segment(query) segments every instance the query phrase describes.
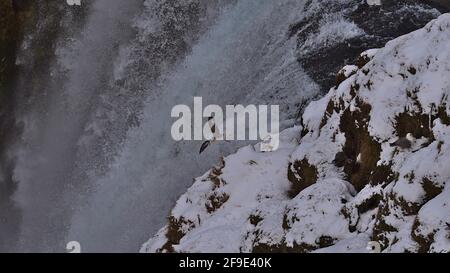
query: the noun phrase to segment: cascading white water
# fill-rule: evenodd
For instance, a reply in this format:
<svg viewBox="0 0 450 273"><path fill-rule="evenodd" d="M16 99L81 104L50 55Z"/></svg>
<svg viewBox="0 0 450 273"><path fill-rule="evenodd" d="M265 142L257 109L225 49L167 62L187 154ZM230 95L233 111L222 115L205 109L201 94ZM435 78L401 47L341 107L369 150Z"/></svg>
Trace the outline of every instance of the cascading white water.
<svg viewBox="0 0 450 273"><path fill-rule="evenodd" d="M212 148L202 155L198 154L200 142L173 142L169 131L173 121L170 117L171 108L178 104L192 105L194 96L202 96L205 104L280 104L284 127L294 122L300 102L318 93L318 88L305 74L297 61L295 38L289 39L287 34L289 25L301 19L305 1L289 0L243 0L221 9L221 14L195 44L189 55L174 68L166 70L156 83L149 83L142 95L136 91L137 100L143 100L142 114L135 126L127 127L118 121L118 125L103 126L104 118L113 124L115 119L131 109L122 106L133 93L110 85L119 77L124 81L133 81L136 76L131 69L127 74L126 64L137 61L129 58L145 58L145 55L126 54L128 41L133 33L131 20L140 8L140 1L96 0L93 4L82 32L70 48L59 48L56 69L60 69L66 80L62 86L50 87L46 112L31 111L23 117L25 124L24 145L20 150L15 174L20 185L15 197L22 209L22 226L18 250L64 251L65 243L73 240L81 242L83 251L133 252L162 226L174 201L191 183L193 178L200 175L219 160L221 155L226 155L245 143L225 143ZM133 23L141 27L156 28L156 23L141 16ZM109 142L100 141L104 135L123 135L123 141ZM140 71L140 81L145 75L145 71ZM211 1L211 6L217 9L215 1ZM145 30L137 35L146 35ZM147 1L147 8L153 1ZM139 43L128 47L135 48Z"/></svg>

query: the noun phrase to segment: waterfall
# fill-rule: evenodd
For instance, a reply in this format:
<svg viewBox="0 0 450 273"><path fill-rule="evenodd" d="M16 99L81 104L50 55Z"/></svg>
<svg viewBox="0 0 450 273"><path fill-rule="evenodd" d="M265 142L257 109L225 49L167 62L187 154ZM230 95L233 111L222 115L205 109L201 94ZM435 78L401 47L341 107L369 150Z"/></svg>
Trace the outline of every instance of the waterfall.
<svg viewBox="0 0 450 273"><path fill-rule="evenodd" d="M247 144L243 142L225 143L212 147L203 155L198 154L201 142L173 142L169 131L174 120L170 117L171 108L178 104L192 105L194 96L202 96L205 104L280 104L282 127L295 124L300 104L318 93L319 88L303 71L297 60L297 40L288 36L289 26L302 18L305 1L290 0L200 1L174 1L167 7L162 0L132 1L110 0L96 0L89 4L78 31L70 31L70 20L60 31L67 31L71 35L59 35L49 73L51 80L34 96L28 97L18 113L23 126L23 136L14 148L17 159L14 174L19 186L13 197L20 209L21 221L16 250L64 252L67 241L78 241L85 252L136 252L144 242L162 226L175 200L192 182L193 178L201 175L224 156ZM181 26L167 29L175 22L161 22L162 15L182 16L175 21Z"/></svg>
<svg viewBox="0 0 450 273"><path fill-rule="evenodd" d="M79 176L76 172L77 160L83 160L77 156L81 139L89 134L86 124L92 119L96 108L101 102L102 96L108 92L102 90L106 85L118 46L132 37L131 20L139 7L139 1L120 1L98 0L87 7L89 13L87 18L72 18L61 28L55 51L55 58L49 71L50 77L48 84L43 84L43 89L35 92L23 105L21 120L24 125L23 144L17 148L17 160L14 174L19 186L14 198L21 209L20 239L16 248L20 251L65 251L64 231L70 224L70 216L73 210L73 201L86 189L85 181L73 179ZM76 25L81 19L85 20L80 32L71 37L71 25ZM72 8L63 4L60 10ZM54 24L49 26L49 28L57 28Z"/></svg>

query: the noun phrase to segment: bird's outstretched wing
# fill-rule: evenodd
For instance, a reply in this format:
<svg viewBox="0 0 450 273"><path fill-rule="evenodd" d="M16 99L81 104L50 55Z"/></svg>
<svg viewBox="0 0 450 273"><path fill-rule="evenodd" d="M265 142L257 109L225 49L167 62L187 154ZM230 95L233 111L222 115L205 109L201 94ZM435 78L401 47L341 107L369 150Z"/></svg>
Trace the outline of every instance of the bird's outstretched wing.
<svg viewBox="0 0 450 273"><path fill-rule="evenodd" d="M200 149L199 155L200 154L202 154L206 148L210 145L211 141L205 141L202 145Z"/></svg>

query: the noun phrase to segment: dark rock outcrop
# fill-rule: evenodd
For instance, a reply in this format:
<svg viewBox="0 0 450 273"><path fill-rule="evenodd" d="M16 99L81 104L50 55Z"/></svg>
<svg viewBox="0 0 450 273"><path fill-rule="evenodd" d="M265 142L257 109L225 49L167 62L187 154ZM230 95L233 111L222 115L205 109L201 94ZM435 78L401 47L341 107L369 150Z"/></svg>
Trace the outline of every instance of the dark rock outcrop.
<svg viewBox="0 0 450 273"><path fill-rule="evenodd" d="M408 33L422 27L432 19L436 18L440 12L450 12L450 4L443 5L435 2L448 2L446 1L395 0L383 0L381 6L371 6L364 0L355 5L355 1L351 1L347 4L342 4L337 1L320 1L317 8L307 17L290 28L290 34L297 36L299 50L299 61L311 77L321 86L324 93L328 91L334 84L334 77L341 67L348 63L355 63L360 53L370 48L376 48L383 47L387 41ZM305 42L311 37L319 34L319 29L323 21L332 14L354 24L363 31L353 37L335 41L330 41L312 49L307 54L303 53Z"/></svg>
<svg viewBox="0 0 450 273"><path fill-rule="evenodd" d="M14 113L15 105L15 95L13 91L18 69L15 62L18 48L22 40L25 26L31 15L29 8L29 1L9 1L5 0L0 2L0 252L4 249L1 247L7 245L16 240L14 234L17 234L20 218L20 212L13 201L10 199L17 186L17 184L13 177L14 159L10 157L7 152L9 147L17 136L20 130L17 126Z"/></svg>

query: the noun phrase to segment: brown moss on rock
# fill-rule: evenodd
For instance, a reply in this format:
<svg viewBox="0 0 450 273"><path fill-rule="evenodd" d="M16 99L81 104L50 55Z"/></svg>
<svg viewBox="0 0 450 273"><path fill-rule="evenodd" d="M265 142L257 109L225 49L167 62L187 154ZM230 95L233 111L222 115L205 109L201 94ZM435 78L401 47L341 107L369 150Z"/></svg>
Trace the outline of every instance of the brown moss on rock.
<svg viewBox="0 0 450 273"><path fill-rule="evenodd" d="M287 210L286 210L283 216L282 228L286 231L289 231L287 230L291 229L291 223L294 223L300 220L294 214L290 219L288 215L290 211L289 209Z"/></svg>
<svg viewBox="0 0 450 273"><path fill-rule="evenodd" d="M340 99L336 101L332 99L328 102L325 113L322 119L320 124L319 129L322 129L327 123L329 119L333 114L333 113L337 113L341 112L345 110L345 103L343 99L339 98ZM360 89L358 85L352 85L351 90L351 92L354 92L354 96L356 96L357 89L356 91L355 87L356 88Z"/></svg>
<svg viewBox="0 0 450 273"><path fill-rule="evenodd" d="M354 85L353 83L350 89L350 95L353 97L351 98L355 98L357 94L357 93L360 89L360 85L358 83L354 83Z"/></svg>
<svg viewBox="0 0 450 273"><path fill-rule="evenodd" d="M287 230L291 228L290 227L287 213L286 212L283 216L283 220L282 225L283 230Z"/></svg>
<svg viewBox="0 0 450 273"><path fill-rule="evenodd" d="M346 140L343 151L347 159L344 165L344 172L351 183L357 191L360 191L365 185L369 183L369 178L374 170L376 170L378 161L380 157L381 147L379 143L371 137L368 131L368 123L370 120L370 116L371 106L356 98L356 104L357 110L352 111L348 107L341 116L340 125L340 130L345 134Z"/></svg>
<svg viewBox="0 0 450 273"><path fill-rule="evenodd" d="M226 185L226 182L219 176L223 173L223 169L225 166L225 162L222 157L220 164L212 168L210 172L206 181L210 181L213 185L212 186L212 191L210 195L209 195L205 204L205 207L208 213L213 213L218 209L226 202L227 202L230 196L226 193L218 191L222 186Z"/></svg>
<svg viewBox="0 0 450 273"><path fill-rule="evenodd" d="M397 232L398 230L394 227L386 223L385 220L386 216L391 214L389 203L393 206L401 209L402 215L407 216L416 216L412 229L411 234L412 239L418 244L418 252L421 253L428 252L432 243L434 242L434 232L424 235L420 233L420 222L417 216L422 206L437 196L443 191L443 187L438 185L425 176L422 180L422 185L425 192L425 196L421 202L408 202L401 196L399 196L393 192L386 195L382 200L382 204L379 209L373 231L372 239L381 243L384 248L389 245L389 233ZM406 177L412 181L415 179L414 171Z"/></svg>
<svg viewBox="0 0 450 273"><path fill-rule="evenodd" d="M402 211L405 216L410 216L417 215L422 205L418 203L414 202L409 202L405 200L402 196L398 196L393 193L390 194L392 200L397 207L401 208Z"/></svg>
<svg viewBox="0 0 450 273"><path fill-rule="evenodd" d="M422 235L419 231L420 227L420 222L418 218L419 217L416 217L413 224L411 233L411 237L418 245L417 252L420 253L427 253L430 249L431 246L434 241L434 238L435 232L426 235Z"/></svg>
<svg viewBox="0 0 450 273"><path fill-rule="evenodd" d="M415 68L411 66L411 67L408 68L408 72L413 75L416 75L417 72L416 68Z"/></svg>
<svg viewBox="0 0 450 273"><path fill-rule="evenodd" d="M284 243L269 245L271 244L258 243L253 246L252 253L308 253L317 249L317 247L309 244L302 243L300 244L294 243L293 246L288 246L286 243L282 242Z"/></svg>
<svg viewBox="0 0 450 273"><path fill-rule="evenodd" d="M292 246L288 246L286 242L282 242L277 244L271 244L255 242L253 245L252 252L255 253L308 253L315 250L331 246L335 244L336 240L330 236L323 235L316 240L315 245L308 244L303 242L301 243L294 242Z"/></svg>
<svg viewBox="0 0 450 273"><path fill-rule="evenodd" d="M447 227L446 228L447 233L448 232L446 237L449 241L450 239L450 223L446 223Z"/></svg>
<svg viewBox="0 0 450 273"><path fill-rule="evenodd" d="M425 192L425 198L424 203L425 203L431 200L437 196L442 193L444 187L436 185L433 181L426 177L425 176L422 180L422 186Z"/></svg>
<svg viewBox="0 0 450 273"><path fill-rule="evenodd" d="M357 210L360 215L372 210L378 207L382 199L382 195L378 193L375 193L361 203L356 206Z"/></svg>
<svg viewBox="0 0 450 273"><path fill-rule="evenodd" d="M167 230L166 235L167 240L165 244L157 251L159 252L163 252L165 251L171 253L175 252L173 246L179 244L181 239L186 235L183 231L183 226L187 225L189 228L189 230L195 228L195 224L192 221L184 219L184 217L180 217L180 219L178 219L172 216L170 216L168 220Z"/></svg>
<svg viewBox="0 0 450 273"><path fill-rule="evenodd" d="M215 193L208 197L207 201L205 204L206 209L208 213L212 213L216 211L218 209L226 202L227 202L230 196L228 194L224 193L221 194Z"/></svg>
<svg viewBox="0 0 450 273"><path fill-rule="evenodd" d="M250 224L254 225L252 226L257 226L263 219L260 215L256 214L253 214L249 216L249 220Z"/></svg>
<svg viewBox="0 0 450 273"><path fill-rule="evenodd" d="M370 62L373 59L369 58L366 54L362 54L357 58L356 62L356 66L357 65L359 69L363 68L366 64Z"/></svg>
<svg viewBox="0 0 450 273"><path fill-rule="evenodd" d="M379 208L379 210L376 216L375 224L373 230L372 239L370 240L375 241L380 243L383 249L385 248L389 245L389 241L388 234L391 233L398 232L398 230L390 224L386 223L385 218L387 216L390 214L389 203L388 205L388 200L384 199L383 202Z"/></svg>
<svg viewBox="0 0 450 273"><path fill-rule="evenodd" d="M441 122L444 124L448 126L450 126L450 117L447 113L447 105L444 103L438 107L438 113L437 115Z"/></svg>
<svg viewBox="0 0 450 273"><path fill-rule="evenodd" d="M344 70L342 70L338 72L336 76L336 80L335 85L338 86L343 82L349 78L353 75L356 74L356 71L352 71L349 75L346 75Z"/></svg>
<svg viewBox="0 0 450 273"><path fill-rule="evenodd" d="M294 163L290 163L288 169L288 179L291 183L291 187L288 193L288 197L292 198L296 197L301 191L308 187L312 185L317 182L318 176L318 172L317 168L313 165L309 164L308 159L304 159L300 161L295 161Z"/></svg>
<svg viewBox="0 0 450 273"><path fill-rule="evenodd" d="M319 247L320 248L324 248L329 247L333 245L334 245L337 240L338 239L333 238L330 236L322 235L317 241L316 239L316 243Z"/></svg>
<svg viewBox="0 0 450 273"><path fill-rule="evenodd" d="M377 215L376 222L373 232L373 239L382 242L385 247L387 246L389 242L386 235L391 232L397 232L397 229L387 224L384 219L384 218L391 213L387 204L390 202L396 207L400 208L404 216L412 216L417 215L421 207L427 202L435 197L442 192L442 188L435 185L431 180L424 178L422 183L426 194L424 200L420 203L408 202L402 197L391 192L384 201L384 205L380 209ZM413 238L419 245L420 252L427 251L432 242L432 237L435 235L429 235L425 237L417 233L417 228L420 224L416 223L413 229Z"/></svg>
<svg viewBox="0 0 450 273"><path fill-rule="evenodd" d="M353 233L354 232L357 230L357 225L359 221L359 218L355 221L352 220L352 215L351 210L349 207L343 206L340 212L344 217L346 219L349 221L349 232Z"/></svg>
<svg viewBox="0 0 450 273"><path fill-rule="evenodd" d="M223 174L223 169L225 166L225 162L223 158L222 157L220 164L212 168L208 176L208 180L212 182L213 186L213 190L215 190L221 187L227 183L219 176Z"/></svg>
<svg viewBox="0 0 450 273"><path fill-rule="evenodd" d="M412 112L406 110L405 112L398 115L395 119L395 130L398 137L406 137L410 132L415 138L419 139L423 137L430 139L434 139L433 133L431 127L432 129L432 123L433 119L427 114L421 114Z"/></svg>
<svg viewBox="0 0 450 273"><path fill-rule="evenodd" d="M391 165L380 165L375 168L375 169L371 174L369 179L372 186L373 185L379 185L381 184L386 185L398 179L399 174L398 173L393 171Z"/></svg>
<svg viewBox="0 0 450 273"><path fill-rule="evenodd" d="M336 75L335 85L338 86L347 79L349 78L344 74L346 73L340 72Z"/></svg>
<svg viewBox="0 0 450 273"><path fill-rule="evenodd" d="M322 119L321 122L319 129L321 129L325 126L328 121L328 120L336 109L334 101L331 98L327 105L326 110Z"/></svg>
<svg viewBox="0 0 450 273"><path fill-rule="evenodd" d="M353 232L357 231L357 227L360 220L361 215L365 213L373 210L379 207L381 202L383 198L382 194L378 192L375 192L360 202L359 203L347 205L342 208L340 212L349 222L349 231L353 233Z"/></svg>

